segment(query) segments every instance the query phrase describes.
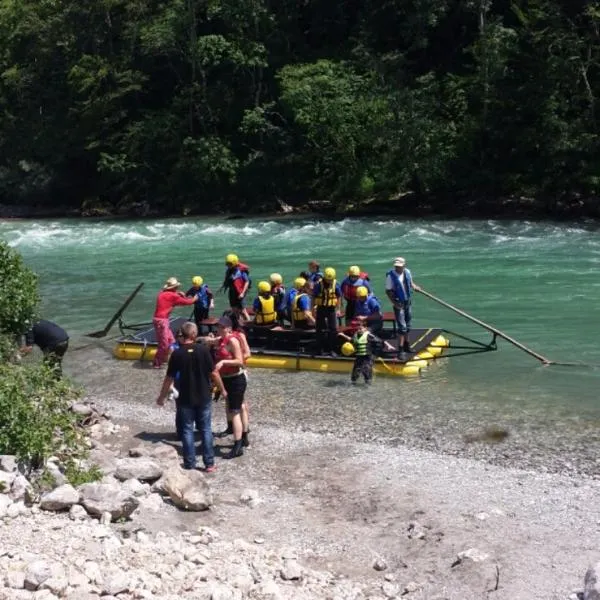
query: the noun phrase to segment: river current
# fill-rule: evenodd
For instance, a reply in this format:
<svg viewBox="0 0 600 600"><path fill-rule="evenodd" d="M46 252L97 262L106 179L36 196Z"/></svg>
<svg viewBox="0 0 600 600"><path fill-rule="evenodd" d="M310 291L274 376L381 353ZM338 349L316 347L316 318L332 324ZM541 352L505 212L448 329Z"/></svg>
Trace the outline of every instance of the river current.
<svg viewBox="0 0 600 600"><path fill-rule="evenodd" d="M320 411L331 413L332 405L321 399L340 395L356 421L367 417L394 420L411 413L444 415L448 423L468 413L471 421L549 430L584 426L588 437L600 422L600 276L600 235L595 224L565 224L507 221L364 219L272 219L220 220L203 218L150 221L93 221L85 220L7 221L0 223L0 236L16 248L39 276L44 315L64 326L73 337L72 348L85 343L84 333L102 328L130 291L142 280L146 284L125 315L128 322L150 321L157 291L168 276L176 276L187 286L198 273L215 291L222 281L225 254L234 252L250 265L254 284L274 271L280 272L288 285L313 257L324 266L335 266L340 280L350 264L357 264L370 274L377 295L389 311L383 288L385 275L395 256L404 256L416 282L430 292L502 330L550 359L590 364L580 367L542 366L538 361L499 339L497 351L441 360L417 379L379 378L367 394L345 386L346 376L308 373L272 374L273 381L286 387L286 396L296 390L309 390L306 402L287 408L286 418L317 417ZM414 301L414 327L443 327L487 343L491 334L419 294ZM217 296L217 310L225 308L225 296Z"/></svg>

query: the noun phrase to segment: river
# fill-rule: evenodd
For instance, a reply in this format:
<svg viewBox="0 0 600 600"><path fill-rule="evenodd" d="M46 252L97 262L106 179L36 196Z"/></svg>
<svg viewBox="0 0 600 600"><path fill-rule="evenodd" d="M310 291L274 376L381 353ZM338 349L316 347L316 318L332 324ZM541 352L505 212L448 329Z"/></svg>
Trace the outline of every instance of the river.
<svg viewBox="0 0 600 600"><path fill-rule="evenodd" d="M87 220L7 221L0 223L0 236L21 252L28 264L39 274L44 316L61 324L73 335L73 347L84 344L83 333L101 328L132 289L142 280L146 284L127 312L128 323L150 320L156 292L167 277L176 276L187 285L197 273L215 290L221 283L226 253L235 252L251 267L254 284L276 270L289 283L311 258L318 258L323 266L335 266L340 279L349 265L356 264L370 273L377 295L386 305L382 282L394 256L404 256L416 282L432 293L490 323L551 359L589 363L581 367L541 366L536 360L499 339L498 351L442 360L416 379L379 378L366 395L363 388L350 389L343 375L259 373L256 380L277 390L261 406L274 420L285 417L319 430L321 420L347 421L348 430L402 443L406 432L401 422L419 422L413 441L423 438L421 445L458 453L463 446L459 436L481 424L508 427L523 455L534 439L543 438L543 448L568 454L586 443L585 472L593 472L600 420L598 389L600 382L600 277L600 237L597 225L504 221L364 219L268 219L226 220L193 218L152 221L91 221ZM438 326L487 342L490 334L419 294L414 301L414 327ZM280 396L306 398L303 402L283 401ZM105 370L129 368L111 361ZM217 309L224 308L225 297L217 296Z"/></svg>

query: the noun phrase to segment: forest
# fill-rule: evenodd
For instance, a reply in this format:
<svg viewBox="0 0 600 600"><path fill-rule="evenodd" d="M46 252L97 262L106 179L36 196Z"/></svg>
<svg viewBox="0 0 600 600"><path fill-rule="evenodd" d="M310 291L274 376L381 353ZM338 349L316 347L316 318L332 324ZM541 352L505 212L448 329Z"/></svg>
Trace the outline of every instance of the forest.
<svg viewBox="0 0 600 600"><path fill-rule="evenodd" d="M213 0L0 0L0 204L58 206L95 214L134 214L138 211L177 215L233 211L258 212L272 210L285 203L296 207L319 201L343 211L375 199L402 205L415 198L468 211L472 197L499 204L510 198L534 199L551 212L560 201L579 202L599 212L600 154L597 99L600 95L600 2L575 0Z"/></svg>

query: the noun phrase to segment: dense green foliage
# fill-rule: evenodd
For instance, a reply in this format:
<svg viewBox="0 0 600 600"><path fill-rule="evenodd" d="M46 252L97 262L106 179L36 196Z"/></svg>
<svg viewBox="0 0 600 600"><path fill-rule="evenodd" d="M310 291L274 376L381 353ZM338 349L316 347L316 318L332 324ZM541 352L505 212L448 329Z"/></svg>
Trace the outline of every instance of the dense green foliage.
<svg viewBox="0 0 600 600"><path fill-rule="evenodd" d="M34 320L39 300L37 284L37 277L24 263L19 253L14 250L4 241L0 241L0 360L6 359L10 353L13 345Z"/></svg>
<svg viewBox="0 0 600 600"><path fill-rule="evenodd" d="M328 198L340 204L379 193L387 195L405 191L443 195L461 192L496 197L519 194L548 197L597 193L600 174L600 147L596 99L600 94L600 2L576 0L367 0L355 3L327 0L300 2L259 0L97 0L75 3L62 0L0 0L0 200L7 202L37 201L72 206L105 206L126 210L138 201L170 212L209 211L222 208L261 209L273 206L278 199L293 203Z"/></svg>
<svg viewBox="0 0 600 600"><path fill-rule="evenodd" d="M45 365L21 363L17 358L21 334L25 332L35 319L39 301L36 275L25 265L20 255L5 243L0 241L0 454L14 454L34 467L41 466L50 455L55 455L62 459L68 478L76 482L98 478L98 471L94 468L87 470L79 467L78 459L85 456L86 448L82 432L77 426L77 415L70 410L71 403L81 396L81 391L64 379L57 379L55 371Z"/></svg>
<svg viewBox="0 0 600 600"><path fill-rule="evenodd" d="M65 380L57 380L50 369L44 366L21 366L0 364L0 454L15 454L23 459L41 463L48 455L69 453L73 447L78 446L81 435L76 428L76 415L68 409L78 394Z"/></svg>

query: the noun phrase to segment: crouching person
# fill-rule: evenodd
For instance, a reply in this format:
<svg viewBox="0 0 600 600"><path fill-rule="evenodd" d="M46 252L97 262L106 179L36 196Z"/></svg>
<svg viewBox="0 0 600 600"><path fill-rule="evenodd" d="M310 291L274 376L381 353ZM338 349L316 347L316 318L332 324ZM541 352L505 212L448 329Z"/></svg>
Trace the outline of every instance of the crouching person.
<svg viewBox="0 0 600 600"><path fill-rule="evenodd" d="M169 360L167 370L157 402L158 406L163 406L178 373L178 390L176 422L179 426L183 452L184 469L196 469L196 458L194 429L197 422L201 425L200 430L202 442L202 454L205 472L215 471L212 426L212 383L216 385L223 398L228 396L209 350L205 345L195 343L198 333L196 323L188 322L182 325L180 347L173 352Z"/></svg>

